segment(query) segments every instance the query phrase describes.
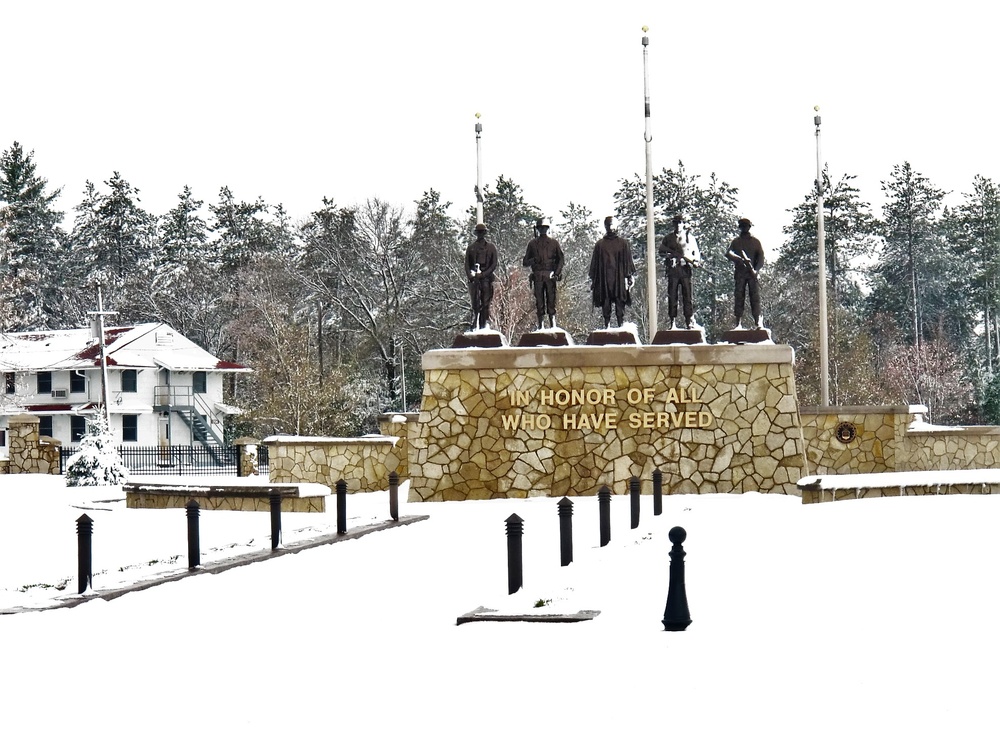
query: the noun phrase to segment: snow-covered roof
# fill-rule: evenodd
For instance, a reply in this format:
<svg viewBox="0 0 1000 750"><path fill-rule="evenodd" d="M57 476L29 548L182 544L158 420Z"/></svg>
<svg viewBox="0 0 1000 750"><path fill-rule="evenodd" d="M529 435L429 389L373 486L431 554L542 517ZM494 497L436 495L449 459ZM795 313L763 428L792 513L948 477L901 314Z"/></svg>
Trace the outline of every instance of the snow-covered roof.
<svg viewBox="0 0 1000 750"><path fill-rule="evenodd" d="M164 323L146 323L130 326L105 328L105 343L108 367L121 369L165 368L174 371L207 371L250 372L249 368L237 363L221 360ZM7 333L0 335L0 369L8 371L39 371L95 368L100 366L100 344L89 328L69 330Z"/></svg>

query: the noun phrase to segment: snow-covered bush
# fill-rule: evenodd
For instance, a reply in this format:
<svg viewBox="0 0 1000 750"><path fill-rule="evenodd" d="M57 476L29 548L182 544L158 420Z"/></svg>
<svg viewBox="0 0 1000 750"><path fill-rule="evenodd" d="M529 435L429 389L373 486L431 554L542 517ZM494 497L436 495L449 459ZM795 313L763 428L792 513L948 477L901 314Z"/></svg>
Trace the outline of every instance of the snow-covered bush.
<svg viewBox="0 0 1000 750"><path fill-rule="evenodd" d="M87 434L82 438L79 452L70 458L65 466L66 486L104 486L124 484L128 478L128 472L123 464L114 439L111 434L106 414L103 409L87 420Z"/></svg>

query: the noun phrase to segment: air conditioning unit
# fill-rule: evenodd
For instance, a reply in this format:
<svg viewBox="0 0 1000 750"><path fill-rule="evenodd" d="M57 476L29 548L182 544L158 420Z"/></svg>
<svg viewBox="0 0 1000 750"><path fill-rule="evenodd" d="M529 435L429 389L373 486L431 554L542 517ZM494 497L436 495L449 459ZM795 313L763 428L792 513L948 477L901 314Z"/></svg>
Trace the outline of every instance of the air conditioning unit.
<svg viewBox="0 0 1000 750"><path fill-rule="evenodd" d="M67 389L56 389L51 391L51 398L64 399L68 397L68 393Z"/></svg>

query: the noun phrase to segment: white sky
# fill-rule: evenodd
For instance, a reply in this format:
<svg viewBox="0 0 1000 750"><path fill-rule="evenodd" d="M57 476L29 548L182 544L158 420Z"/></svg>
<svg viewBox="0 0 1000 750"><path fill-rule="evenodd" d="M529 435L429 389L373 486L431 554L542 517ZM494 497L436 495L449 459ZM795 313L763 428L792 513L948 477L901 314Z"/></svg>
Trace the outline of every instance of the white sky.
<svg viewBox="0 0 1000 750"><path fill-rule="evenodd" d="M788 209L801 200L815 177L814 104L823 107L823 155L834 175L858 174L865 199L880 206L879 181L905 159L957 201L978 174L1000 179L1000 158L992 142L999 108L995 94L995 30L987 4L961 0L933 8L898 2L641 3L623 0L595 8L570 3L504 2L261 3L177 2L166 4L49 1L4 8L4 110L0 122L0 149L17 140L34 152L41 173L53 187L64 186L63 210L78 204L86 178L100 185L115 169L141 190L144 208L158 214L170 209L185 182L208 204L228 184L238 199L282 202L296 219L319 207L324 195L345 206L375 196L409 208L425 189L434 187L461 212L475 200L475 112L483 113L483 171L487 184L503 173L522 185L526 199L556 218L569 201L585 204L599 218L608 213L620 178L644 173L642 25L649 25L654 170L683 161L693 174L715 173L741 190L740 213L749 216L768 251L779 244Z"/></svg>

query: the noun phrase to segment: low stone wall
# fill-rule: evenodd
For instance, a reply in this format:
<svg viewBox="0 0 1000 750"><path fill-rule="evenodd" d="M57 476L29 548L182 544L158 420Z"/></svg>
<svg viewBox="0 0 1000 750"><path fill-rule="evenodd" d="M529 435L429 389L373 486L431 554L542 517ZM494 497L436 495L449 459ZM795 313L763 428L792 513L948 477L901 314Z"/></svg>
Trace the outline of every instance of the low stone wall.
<svg viewBox="0 0 1000 750"><path fill-rule="evenodd" d="M903 468L908 471L933 471L1000 467L1000 426L941 427L918 422L904 436L905 460Z"/></svg>
<svg viewBox="0 0 1000 750"><path fill-rule="evenodd" d="M841 475L809 476L799 480L798 487L802 494L802 503L807 504L878 497L892 497L969 494L1000 494L1000 469L974 469L970 470L950 471L946 477L934 472L915 471L899 472L888 472L872 475L853 476Z"/></svg>
<svg viewBox="0 0 1000 750"><path fill-rule="evenodd" d="M805 463L792 368L792 349L776 345L713 345L709 346L595 346L434 350L423 355L425 379L421 411L410 435L410 501L595 494L604 483L618 493L626 492L630 476L639 476L647 484L654 469L662 471L664 493L773 491L793 493Z"/></svg>
<svg viewBox="0 0 1000 750"><path fill-rule="evenodd" d="M861 474L866 473L958 470L1000 467L1000 426L974 426L954 427L936 426L923 421L928 410L923 405L862 407L852 406L820 407L799 407L809 471L815 474Z"/></svg>
<svg viewBox="0 0 1000 750"><path fill-rule="evenodd" d="M267 437L263 442L269 448L270 482L312 482L334 487L338 480L344 479L351 492L388 490L390 472L397 471L400 461L395 451L399 438L374 435L355 438L335 438L284 436Z"/></svg>
<svg viewBox="0 0 1000 750"><path fill-rule="evenodd" d="M911 422L926 413L926 408L921 406L853 406L805 407L800 405L799 409L809 471L816 474L850 474L894 471L905 466L907 450L904 441Z"/></svg>
<svg viewBox="0 0 1000 750"><path fill-rule="evenodd" d="M13 415L8 420L9 447L8 452L8 474L49 474L58 475L60 471L60 451L61 441L51 438L39 436L39 417L27 415Z"/></svg>
<svg viewBox="0 0 1000 750"><path fill-rule="evenodd" d="M401 482L409 476L409 459L408 454L410 446L409 436L411 431L417 423L419 418L419 412L391 412L378 415L378 425L380 434L398 439L392 451L398 462L395 470L399 477Z"/></svg>
<svg viewBox="0 0 1000 750"><path fill-rule="evenodd" d="M270 495L275 492L281 494L281 512L326 512L326 497L331 493L328 487L315 484L195 486L148 484L127 484L123 486L126 497L126 507L138 509L183 509L194 499L203 510L270 511Z"/></svg>

